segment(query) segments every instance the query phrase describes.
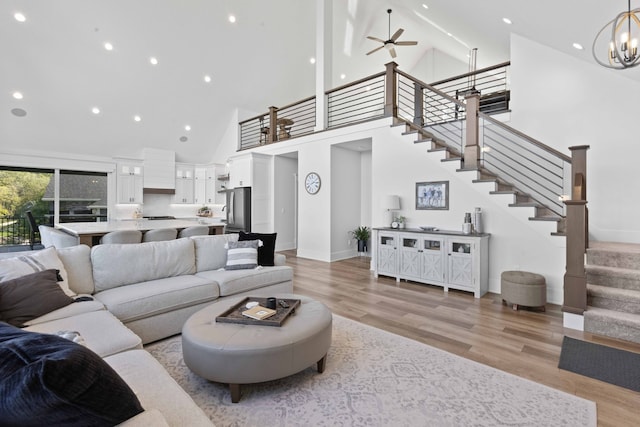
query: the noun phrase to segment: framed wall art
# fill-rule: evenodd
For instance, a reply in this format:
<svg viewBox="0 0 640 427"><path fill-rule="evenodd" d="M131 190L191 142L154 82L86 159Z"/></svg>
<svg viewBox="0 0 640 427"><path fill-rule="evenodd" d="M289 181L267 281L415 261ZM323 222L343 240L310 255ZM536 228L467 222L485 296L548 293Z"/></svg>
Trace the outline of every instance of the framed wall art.
<svg viewBox="0 0 640 427"><path fill-rule="evenodd" d="M416 183L416 210L449 210L449 181L434 181L432 182L422 182Z"/></svg>

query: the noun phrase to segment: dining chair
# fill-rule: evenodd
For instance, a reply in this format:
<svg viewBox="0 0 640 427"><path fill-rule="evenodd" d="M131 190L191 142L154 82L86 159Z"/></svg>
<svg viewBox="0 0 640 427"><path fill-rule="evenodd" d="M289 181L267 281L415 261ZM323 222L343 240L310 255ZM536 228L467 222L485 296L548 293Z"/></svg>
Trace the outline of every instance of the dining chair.
<svg viewBox="0 0 640 427"><path fill-rule="evenodd" d="M196 225L198 226L193 226L182 229L179 233L178 237L180 238L193 236L204 235L208 235L209 233L209 226L205 225Z"/></svg>
<svg viewBox="0 0 640 427"><path fill-rule="evenodd" d="M33 250L36 242L35 241L35 235L38 230L38 226L33 215L31 211L26 211L27 221L30 228L30 249Z"/></svg>
<svg viewBox="0 0 640 427"><path fill-rule="evenodd" d="M100 244L111 244L116 243L125 244L140 243L142 240L142 233L137 230L118 230L105 234L100 240Z"/></svg>
<svg viewBox="0 0 640 427"><path fill-rule="evenodd" d="M173 228L164 228L160 229L157 229L146 231L143 236L142 239L143 242L162 241L171 240L175 240L177 236L177 229Z"/></svg>

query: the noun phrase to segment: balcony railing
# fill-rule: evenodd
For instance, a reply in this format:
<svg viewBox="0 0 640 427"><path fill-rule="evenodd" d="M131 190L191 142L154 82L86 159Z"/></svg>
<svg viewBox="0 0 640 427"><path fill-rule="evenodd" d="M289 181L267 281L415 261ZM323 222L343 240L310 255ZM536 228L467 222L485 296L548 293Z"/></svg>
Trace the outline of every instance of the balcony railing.
<svg viewBox="0 0 640 427"><path fill-rule="evenodd" d="M31 229L26 218L25 217L3 216L0 219L0 245L4 246L7 245L31 245L40 241L38 232L35 237L36 237L34 242L31 241L30 233ZM38 219L43 220L40 218L36 218L39 225Z"/></svg>

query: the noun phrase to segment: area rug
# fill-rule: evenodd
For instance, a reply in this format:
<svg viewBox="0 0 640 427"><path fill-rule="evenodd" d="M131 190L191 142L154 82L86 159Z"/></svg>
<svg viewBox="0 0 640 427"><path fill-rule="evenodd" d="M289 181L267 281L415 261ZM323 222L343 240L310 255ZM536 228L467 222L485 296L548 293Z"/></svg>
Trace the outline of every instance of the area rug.
<svg viewBox="0 0 640 427"><path fill-rule="evenodd" d="M242 397L239 403L232 404L227 385L208 382L193 373L183 364L180 335L146 347L205 412L217 426L515 426L597 426L595 403L530 381L391 333L334 315L333 338L324 374L317 374L315 366L287 378L269 382L242 386Z"/></svg>
<svg viewBox="0 0 640 427"><path fill-rule="evenodd" d="M640 392L640 354L575 339L564 336L559 364L559 368L635 391Z"/></svg>

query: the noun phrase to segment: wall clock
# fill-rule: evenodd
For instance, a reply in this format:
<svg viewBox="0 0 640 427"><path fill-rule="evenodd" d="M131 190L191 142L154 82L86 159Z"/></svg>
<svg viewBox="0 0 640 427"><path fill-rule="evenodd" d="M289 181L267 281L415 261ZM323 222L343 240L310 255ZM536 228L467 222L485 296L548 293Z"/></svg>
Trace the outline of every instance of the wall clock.
<svg viewBox="0 0 640 427"><path fill-rule="evenodd" d="M314 172L310 172L306 177L304 183L306 191L310 194L316 194L320 190L321 184L321 180L318 174Z"/></svg>

